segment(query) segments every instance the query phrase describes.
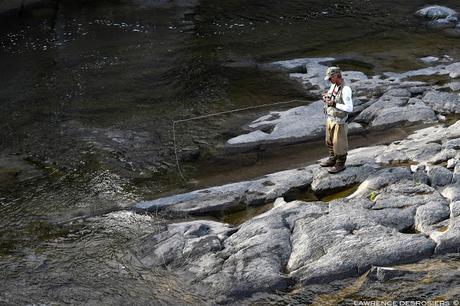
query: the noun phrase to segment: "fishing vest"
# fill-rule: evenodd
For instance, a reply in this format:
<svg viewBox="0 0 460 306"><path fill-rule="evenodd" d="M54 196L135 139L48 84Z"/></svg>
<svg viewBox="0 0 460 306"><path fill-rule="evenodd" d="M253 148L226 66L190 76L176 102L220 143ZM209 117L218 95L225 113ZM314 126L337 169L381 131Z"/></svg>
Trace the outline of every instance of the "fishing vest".
<svg viewBox="0 0 460 306"><path fill-rule="evenodd" d="M348 118L348 112L343 111L335 107L331 106L327 106L326 109L326 113L328 117L329 118L338 123L345 123ZM333 93L331 93L331 99L337 104L345 104L342 98L342 90L345 85L344 82L338 89L338 91L334 97Z"/></svg>

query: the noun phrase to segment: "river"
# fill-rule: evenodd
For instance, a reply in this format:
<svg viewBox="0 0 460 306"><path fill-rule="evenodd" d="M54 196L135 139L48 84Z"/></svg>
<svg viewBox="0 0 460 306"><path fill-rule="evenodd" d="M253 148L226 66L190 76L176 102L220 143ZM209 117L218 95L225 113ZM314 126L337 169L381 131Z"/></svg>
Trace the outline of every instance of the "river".
<svg viewBox="0 0 460 306"><path fill-rule="evenodd" d="M156 230L169 221L161 216L129 216L119 213L138 201L195 188L255 177L264 173L309 163L325 152L301 145L229 157L222 150L225 140L241 131L241 125L275 108L260 109L181 124L177 131L181 162L188 182L182 182L176 171L171 133L172 121L228 110L294 99L314 100L301 87L288 79L285 73L260 69L259 64L302 57L343 56L354 60L340 62L343 68L357 69L370 74L422 67L418 58L429 55L459 57L459 40L426 28L412 14L428 2L423 0L393 1L356 0L334 1L210 1L116 0L88 1L48 0L27 2L22 11L15 9L0 12L0 140L0 263L2 270L0 302L8 304L138 304L207 303L208 297L189 293L179 280L164 271L143 271L124 265L121 254L133 240ZM445 0L441 4L459 10L458 0ZM355 147L366 144L368 139L364 136L353 143ZM393 137L404 137L406 131L398 131ZM394 138L384 138L379 142L388 142Z"/></svg>

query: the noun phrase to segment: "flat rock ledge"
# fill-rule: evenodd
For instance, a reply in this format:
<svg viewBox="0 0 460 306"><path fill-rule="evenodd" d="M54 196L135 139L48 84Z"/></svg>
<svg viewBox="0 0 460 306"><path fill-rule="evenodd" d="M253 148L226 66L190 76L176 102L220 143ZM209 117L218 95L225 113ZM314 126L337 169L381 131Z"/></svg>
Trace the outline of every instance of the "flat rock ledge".
<svg viewBox="0 0 460 306"><path fill-rule="evenodd" d="M378 130L422 123L436 122L444 116L460 113L460 98L455 81L447 86L433 86L426 82L409 80L408 78L426 76L443 76L447 79L455 79L460 77L460 62L455 62L447 57L441 59L432 57L420 59L429 66L425 68L400 73L388 72L370 77L359 71L344 71L343 75L348 84L352 87L354 95L354 110L351 116L352 120L349 125L349 134L373 130ZM288 144L321 139L325 133L325 116L322 109L323 105L322 101L318 100L308 105L294 108L284 111L274 111L249 123L246 128L248 132L227 140L226 149L230 151L246 151L256 149L262 146ZM288 71L291 78L301 83L308 93L319 96L325 88L323 77L328 65L334 62L335 58L305 58L271 63L269 67ZM301 73L291 71L307 71Z"/></svg>
<svg viewBox="0 0 460 306"><path fill-rule="evenodd" d="M272 174L256 180L221 186L137 204L134 209L140 211L150 211L166 207L177 212L203 213L229 209L235 206L257 205L275 200L273 208L237 226L214 221L198 220L170 224L162 232L146 236L125 256L135 264L146 269L166 269L180 276L193 290L206 292L222 303L230 303L258 293L289 289L296 285L316 284L362 275L374 267L386 267L415 262L441 254L460 252L460 121L450 126L434 126L417 131L405 139L388 145L362 148L351 151L347 169L339 175L330 175L316 165ZM311 188L315 192L325 192L359 183L355 192L347 197L327 202L286 201L281 197L294 188L301 189Z"/></svg>

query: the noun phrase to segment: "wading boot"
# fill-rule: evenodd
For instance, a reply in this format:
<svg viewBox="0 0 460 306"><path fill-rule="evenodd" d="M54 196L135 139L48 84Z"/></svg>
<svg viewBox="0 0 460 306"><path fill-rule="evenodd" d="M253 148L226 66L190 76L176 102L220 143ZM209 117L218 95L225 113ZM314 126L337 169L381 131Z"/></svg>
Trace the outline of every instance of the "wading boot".
<svg viewBox="0 0 460 306"><path fill-rule="evenodd" d="M337 156L335 166L332 167L328 169L328 172L332 174L334 174L342 171L346 169L345 164L347 157L347 155L340 155L342 156Z"/></svg>
<svg viewBox="0 0 460 306"><path fill-rule="evenodd" d="M330 150L328 159L320 163L320 166L323 167L331 167L335 165L336 163L336 157L333 152L332 153Z"/></svg>

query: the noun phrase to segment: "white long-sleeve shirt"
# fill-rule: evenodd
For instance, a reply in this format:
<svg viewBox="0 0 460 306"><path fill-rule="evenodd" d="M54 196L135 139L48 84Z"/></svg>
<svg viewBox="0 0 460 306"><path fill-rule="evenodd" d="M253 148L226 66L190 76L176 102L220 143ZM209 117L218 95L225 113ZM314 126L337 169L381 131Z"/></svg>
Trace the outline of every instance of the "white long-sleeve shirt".
<svg viewBox="0 0 460 306"><path fill-rule="evenodd" d="M338 109L349 113L353 111L352 91L350 87L346 85L344 85L342 91L342 99L344 103L344 104L339 103L334 106ZM329 95L333 95L332 94L334 90L337 86L333 84L332 84L328 92Z"/></svg>

